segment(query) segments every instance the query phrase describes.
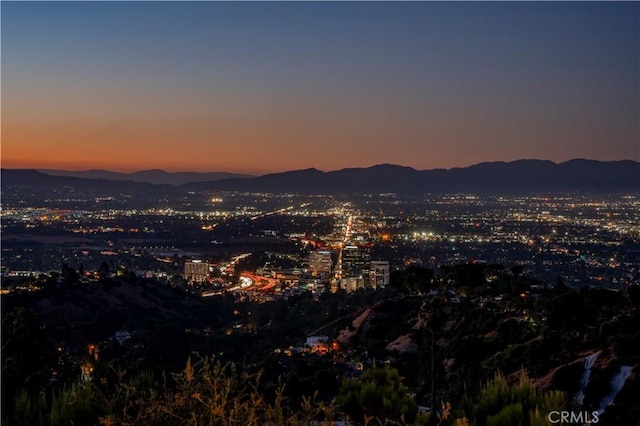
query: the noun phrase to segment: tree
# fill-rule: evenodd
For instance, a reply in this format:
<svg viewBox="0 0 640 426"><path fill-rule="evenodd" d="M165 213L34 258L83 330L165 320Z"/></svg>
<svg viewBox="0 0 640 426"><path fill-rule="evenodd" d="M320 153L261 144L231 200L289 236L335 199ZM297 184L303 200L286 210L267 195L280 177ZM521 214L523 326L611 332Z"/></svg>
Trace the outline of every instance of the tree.
<svg viewBox="0 0 640 426"><path fill-rule="evenodd" d="M631 285L627 287L629 298L634 309L640 309L640 285L636 284L632 285Z"/></svg>
<svg viewBox="0 0 640 426"><path fill-rule="evenodd" d="M62 266L61 271L61 275L64 281L68 284L73 283L77 281L79 277L79 275L74 269L70 267L65 263L63 263Z"/></svg>
<svg viewBox="0 0 640 426"><path fill-rule="evenodd" d="M548 424L546 414L554 410L562 410L568 405L564 393L557 391L551 391L543 392L536 390L526 373L522 370L518 382L510 385L506 378L499 372L486 384L475 398L464 397L461 405L463 409L455 412L454 417L470 419L472 424L480 426L498 426L527 425L534 426Z"/></svg>
<svg viewBox="0 0 640 426"><path fill-rule="evenodd" d="M417 417L417 406L413 398L408 394L408 390L404 385L399 374L396 369L385 366L383 369L375 367L367 371L358 379L346 379L342 384L335 401L340 409L353 421L366 423L375 418L382 424L392 422L413 423Z"/></svg>
<svg viewBox="0 0 640 426"><path fill-rule="evenodd" d="M2 367L2 416L11 418L12 412L15 406L14 399L22 392L26 397L26 392L43 387L48 381L51 376L50 370L55 364L56 357L42 328L42 323L34 311L19 307L4 313L2 320L2 347L1 351Z"/></svg>
<svg viewBox="0 0 640 426"><path fill-rule="evenodd" d="M518 277L523 274L524 268L520 265L516 265L511 268L511 270L512 274L517 277Z"/></svg>
<svg viewBox="0 0 640 426"><path fill-rule="evenodd" d="M403 271L392 271L390 279L390 286L401 291L427 291L431 286L435 275L433 270L424 268L419 266L411 266Z"/></svg>
<svg viewBox="0 0 640 426"><path fill-rule="evenodd" d="M107 262L103 261L100 265L97 271L102 279L104 279L109 278L110 274L110 268Z"/></svg>

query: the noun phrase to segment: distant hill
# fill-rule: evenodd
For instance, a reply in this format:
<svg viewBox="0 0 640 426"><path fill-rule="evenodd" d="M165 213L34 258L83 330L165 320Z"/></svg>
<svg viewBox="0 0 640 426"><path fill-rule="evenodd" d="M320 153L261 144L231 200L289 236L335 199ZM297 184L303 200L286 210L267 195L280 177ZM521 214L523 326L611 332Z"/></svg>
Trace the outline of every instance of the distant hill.
<svg viewBox="0 0 640 426"><path fill-rule="evenodd" d="M243 177L222 178L222 174L215 174L221 179L187 183L173 187L166 184L160 186L128 180L94 179L64 176L54 176L33 170L2 170L2 182L3 190L8 185L29 185L44 188L65 186L85 190L150 190L163 188L178 191L218 191L320 193L328 194L347 193L380 193L421 194L430 193L523 194L537 192L577 191L584 192L640 192L640 162L628 160L607 162L577 159L558 164L543 160L521 160L510 162L488 162L462 168L425 170L421 171L399 165L383 164L365 168L350 168L328 172L324 172L313 168L265 175L258 177ZM134 175L138 176L191 175L190 173L171 174L161 171L145 171L134 174L116 174L121 177ZM208 174L193 173L201 177Z"/></svg>
<svg viewBox="0 0 640 426"><path fill-rule="evenodd" d="M323 172L316 169L308 169L267 175L249 179L232 179L214 182L202 182L183 185L186 190L226 190L272 192L339 193L378 193L389 192L415 194L464 192L469 193L520 193L566 191L606 192L613 191L640 191L640 163L628 160L608 162L589 160L573 160L558 164L542 160L520 160L512 162L496 162L484 163L464 168L426 170L421 171L408 167L386 164L365 168L352 168L329 172Z"/></svg>
<svg viewBox="0 0 640 426"><path fill-rule="evenodd" d="M96 178L103 179L123 181L130 181L143 183L179 185L193 182L214 181L237 178L248 178L254 176L248 175L221 172L202 173L196 172L168 172L158 169L146 170L129 173L123 173L104 170L71 171L65 170L59 170L41 169L37 171L50 175L96 179Z"/></svg>
<svg viewBox="0 0 640 426"><path fill-rule="evenodd" d="M149 190L161 188L160 186L148 183L143 183L130 181L112 180L101 178L88 178L64 176L53 176L39 171L28 169L1 169L1 182L3 189L8 186L12 185L23 186L34 186L40 188L48 188L71 187L81 190L115 191L138 190Z"/></svg>

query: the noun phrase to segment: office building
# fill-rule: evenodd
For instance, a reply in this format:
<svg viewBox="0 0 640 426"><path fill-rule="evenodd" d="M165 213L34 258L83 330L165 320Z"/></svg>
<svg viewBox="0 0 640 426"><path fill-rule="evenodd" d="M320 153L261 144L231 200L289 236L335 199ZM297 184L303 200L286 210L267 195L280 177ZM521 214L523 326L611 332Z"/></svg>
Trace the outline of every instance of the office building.
<svg viewBox="0 0 640 426"><path fill-rule="evenodd" d="M389 283L390 277L390 267L388 261L371 261L369 273L370 286L375 289L382 288L386 287Z"/></svg>
<svg viewBox="0 0 640 426"><path fill-rule="evenodd" d="M368 282L368 278L370 265L370 247L349 245L343 248L341 252L341 278L363 278L365 282Z"/></svg>
<svg viewBox="0 0 640 426"><path fill-rule="evenodd" d="M312 276L329 276L332 271L332 265L331 252L324 250L317 250L310 253L309 262L309 266Z"/></svg>
<svg viewBox="0 0 640 426"><path fill-rule="evenodd" d="M209 264L200 260L191 260L185 262L184 269L184 277L188 282L203 283L208 279L209 275Z"/></svg>

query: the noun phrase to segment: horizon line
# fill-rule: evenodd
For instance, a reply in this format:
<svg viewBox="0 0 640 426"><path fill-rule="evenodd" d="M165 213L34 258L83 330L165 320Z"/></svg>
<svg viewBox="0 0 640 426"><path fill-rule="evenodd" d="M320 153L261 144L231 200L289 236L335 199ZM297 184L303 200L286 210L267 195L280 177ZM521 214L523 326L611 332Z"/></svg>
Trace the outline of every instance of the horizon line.
<svg viewBox="0 0 640 426"><path fill-rule="evenodd" d="M607 163L623 162L628 161L640 163L640 159L637 160L626 158L614 160L603 160L580 157L577 157L562 161L556 161L547 159L533 158L522 158L514 160L499 160L483 161L464 166L442 167L437 167L420 169L410 166L394 163L385 162L373 164L368 166L352 166L329 170L323 170L313 166L309 167L296 168L278 171L274 171L260 174L247 172L222 170L212 171L203 171L185 170L171 171L161 168L148 168L129 171L123 171L115 169L97 168L80 169L62 168L38 167L6 167L0 164L0 169L7 170L33 170L43 172L49 171L58 172L71 172L75 173L98 172L105 172L123 174L132 174L152 171L156 171L169 174L189 173L200 174L223 174L244 175L248 177L259 177L268 175L285 173L306 170L316 170L325 173L329 173L342 170L355 169L366 169L381 166L392 166L412 169L418 171L445 170L463 169L484 164L491 164L502 163L507 164L524 161L532 161L549 162L558 165L574 161L593 161Z"/></svg>

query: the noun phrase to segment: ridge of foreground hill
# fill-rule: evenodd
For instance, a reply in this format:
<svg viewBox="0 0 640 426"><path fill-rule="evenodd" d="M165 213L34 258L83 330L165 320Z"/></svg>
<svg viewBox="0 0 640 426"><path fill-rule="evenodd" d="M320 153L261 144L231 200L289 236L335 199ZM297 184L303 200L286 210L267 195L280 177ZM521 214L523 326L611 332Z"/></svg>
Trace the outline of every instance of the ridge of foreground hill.
<svg viewBox="0 0 640 426"><path fill-rule="evenodd" d="M439 377L440 399L444 400L453 393L473 393L480 390L479 384L474 382L474 378L491 377L492 372L500 371L516 382L523 368L540 390L561 390L572 400L580 390L586 357L595 354L597 358L590 370L590 380L582 390L584 394L584 407L597 409L611 392L611 384L623 365L637 372L640 368L640 355L632 348L639 335L634 331L640 320L636 313L620 318L615 316L617 336L605 330L613 324L605 321L598 326L579 318L590 314L581 311L579 293L572 291L558 297L559 303L576 302L575 318L571 313L553 313L550 324L525 315L501 311L492 301L481 307L468 301L431 305L421 297L405 297L388 299L366 306L352 316L350 324L336 332L337 340L346 349L364 350L381 358L384 352L394 365L410 366L404 379L414 386L421 386L414 377L428 374L433 360L441 371ZM616 405L608 406L607 418L626 418L633 415L628 408L634 406L635 396L640 389L640 374L632 373L616 397ZM592 290L584 305L588 309L608 310L613 299L607 290ZM435 339L435 352L432 359L431 346L432 335ZM596 300L610 300L598 306Z"/></svg>
<svg viewBox="0 0 640 426"><path fill-rule="evenodd" d="M200 324L203 320L215 322L215 318L207 314L207 309L201 298L150 280L113 278L98 282L53 285L36 292L24 292L2 296L2 307L4 312L14 307L20 307L33 310L37 314L52 333L63 339L69 329L80 330L95 341L107 336L120 329L136 329L166 325L194 326Z"/></svg>
<svg viewBox="0 0 640 426"><path fill-rule="evenodd" d="M31 370L47 383L52 373L42 365L59 366L57 347L67 346L66 380L77 380L78 363L87 359L86 342L100 342L100 361L94 364L108 375L107 365L175 373L184 368L184 361L194 352L263 374L264 383L284 385L290 399L304 395L305 390L315 389L329 402L339 391L343 377L358 377L357 364L364 364L366 370L386 362L396 368L408 389L415 393L418 405L428 404L433 382L435 401L448 401L461 408L467 395L476 395L497 370L514 382L524 369L539 389L562 391L575 409L596 410L613 394L613 382L623 367L631 373L607 409L602 424L632 424L640 418L636 397L640 389L640 354L636 351L640 341L639 286L630 286L627 293L601 288L570 289L560 281L554 286L543 285L540 281L506 271L498 265L467 264L441 268L438 273L418 267L393 272L390 286L383 290L313 294L308 292L262 304L229 296L203 298L147 280L117 277L88 283L44 283L39 291L19 291L2 297L3 339L9 343L4 373L14 383L25 383ZM338 352L324 356L301 350L307 337L321 333L338 344ZM34 311L43 327L32 327L26 334L11 325L29 318L22 313L12 314L18 306ZM598 353L586 385L581 385L585 372L585 359ZM120 346L112 337L122 330L131 332L130 344ZM584 393L583 404L576 405L576 394ZM484 277L494 276L490 283Z"/></svg>

